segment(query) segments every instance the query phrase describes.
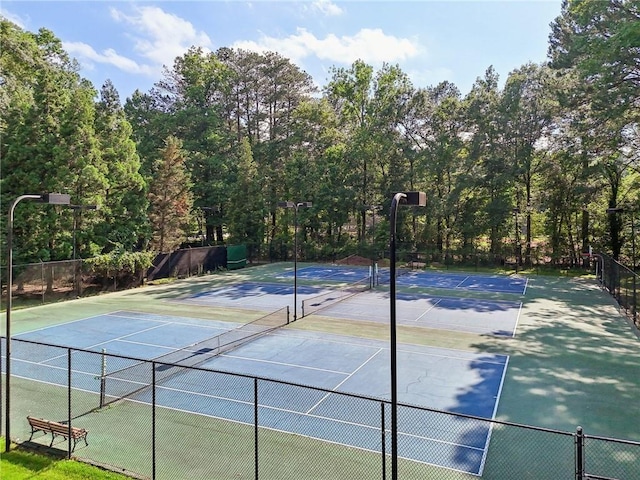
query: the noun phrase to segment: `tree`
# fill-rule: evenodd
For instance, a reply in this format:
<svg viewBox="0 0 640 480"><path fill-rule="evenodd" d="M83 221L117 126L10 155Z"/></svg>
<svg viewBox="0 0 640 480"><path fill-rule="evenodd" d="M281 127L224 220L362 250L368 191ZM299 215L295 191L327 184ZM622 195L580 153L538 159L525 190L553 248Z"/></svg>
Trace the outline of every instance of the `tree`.
<svg viewBox="0 0 640 480"><path fill-rule="evenodd" d="M640 58L637 53L640 46L640 3L636 0L614 0L606 3L593 0L563 1L561 15L553 22L549 48L550 64L562 75L575 75L579 78L571 92L574 104L579 103L588 109L587 122L582 121L584 148L590 161L597 161L607 185L607 206L613 208L626 199L622 195L622 184L638 186L637 179L640 174L640 157L637 150L640 115L637 107L640 102ZM611 250L617 255L621 249L620 233L621 225L617 219L609 217Z"/></svg>
<svg viewBox="0 0 640 480"><path fill-rule="evenodd" d="M152 232L151 249L158 252L169 252L176 248L185 240L191 219L190 215L193 205L191 178L186 168L187 155L182 149L182 142L177 138L170 136L165 141L165 147L160 152L160 157L156 162L153 177L150 186L149 196L150 206L149 216Z"/></svg>
<svg viewBox="0 0 640 480"><path fill-rule="evenodd" d="M500 93L498 89L498 76L491 66L485 73L484 77L476 80L471 91L464 99L464 103L468 153L466 159L467 164L464 168L466 179L464 183L473 195L472 207L477 213L474 220L483 226L484 231L488 231L490 244L489 250L493 255L502 254L503 239L508 238L507 222L511 218L513 205L511 191L513 183L513 168L508 161L503 142L504 138L500 129L498 108L500 100Z"/></svg>
<svg viewBox="0 0 640 480"><path fill-rule="evenodd" d="M541 172L543 156L540 151L550 134L557 108L554 96L554 89L549 71L546 67L530 63L510 73L505 85L500 102L500 118L503 131L503 143L514 170L515 190L514 207L524 213L526 242L525 263L531 266L532 242L532 209L535 208L532 188L535 176ZM519 238L519 231L515 234Z"/></svg>
<svg viewBox="0 0 640 480"><path fill-rule="evenodd" d="M145 245L149 236L149 228L147 214L146 182L140 173L141 163L132 137L133 131L131 125L127 120L116 89L108 79L100 93L100 100L96 106L96 127L103 159L106 169L105 176L107 184L101 209L102 215L110 220L100 225L99 233L103 238L104 252L115 250L131 251ZM88 202L95 201L88 198Z"/></svg>
<svg viewBox="0 0 640 480"><path fill-rule="evenodd" d="M102 188L101 159L94 128L94 108L93 99L95 92L90 84L78 76L76 64L68 58L59 40L49 30L41 29L37 34L25 33L3 21L2 32L10 42L24 47L20 52L33 57L14 62L2 53L8 67L15 66L17 70L7 72L10 88L4 91L10 99L16 94L17 103L10 101L5 121L2 151L2 185L3 205L8 205L12 199L24 193L57 192L70 193L73 201L90 186L98 191ZM72 250L72 216L62 214L53 208L43 209L25 205L16 215L16 260L21 261L60 259L70 258ZM18 73L23 74L18 82Z"/></svg>
<svg viewBox="0 0 640 480"><path fill-rule="evenodd" d="M251 152L251 148L248 139L244 137L237 149L238 158L235 166L236 174L235 182L231 185L229 197L229 210L228 219L229 243L246 244L248 257L253 258L258 254L264 242L265 232L265 219L267 211L262 185L257 180L260 176Z"/></svg>

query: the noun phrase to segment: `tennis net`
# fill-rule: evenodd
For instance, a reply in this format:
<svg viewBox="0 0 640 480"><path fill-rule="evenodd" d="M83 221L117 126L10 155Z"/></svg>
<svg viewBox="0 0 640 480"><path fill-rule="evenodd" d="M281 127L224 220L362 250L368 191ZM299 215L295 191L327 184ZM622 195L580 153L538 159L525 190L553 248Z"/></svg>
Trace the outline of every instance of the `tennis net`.
<svg viewBox="0 0 640 480"><path fill-rule="evenodd" d="M100 408L107 405L139 393L152 386L152 369L155 361L155 377L156 383L163 382L184 371L184 367L196 367L223 353L228 352L271 332L289 323L289 306L211 338L197 342L181 349L157 357L151 360L142 362L102 375L100 387Z"/></svg>
<svg viewBox="0 0 640 480"><path fill-rule="evenodd" d="M330 291L302 301L302 317L306 316L360 293L365 291L371 289L371 275L349 284L342 288Z"/></svg>

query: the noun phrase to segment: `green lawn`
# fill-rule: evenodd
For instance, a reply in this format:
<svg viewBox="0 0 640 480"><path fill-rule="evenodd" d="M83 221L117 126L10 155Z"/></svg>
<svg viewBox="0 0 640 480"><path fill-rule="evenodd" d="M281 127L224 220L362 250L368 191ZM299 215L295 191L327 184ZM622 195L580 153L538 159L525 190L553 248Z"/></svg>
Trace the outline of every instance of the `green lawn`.
<svg viewBox="0 0 640 480"><path fill-rule="evenodd" d="M3 480L20 480L24 479L37 480L121 480L129 477L106 471L96 467L76 461L56 458L27 451L23 449L15 448L9 452L5 452L5 439L0 437L2 446L0 452L0 475Z"/></svg>

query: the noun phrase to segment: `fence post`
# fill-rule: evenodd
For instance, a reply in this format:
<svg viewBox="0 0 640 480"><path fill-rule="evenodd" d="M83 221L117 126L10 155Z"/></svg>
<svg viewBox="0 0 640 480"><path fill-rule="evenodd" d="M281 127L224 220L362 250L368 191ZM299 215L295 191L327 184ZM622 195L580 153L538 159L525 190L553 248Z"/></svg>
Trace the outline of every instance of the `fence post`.
<svg viewBox="0 0 640 480"><path fill-rule="evenodd" d="M385 404L383 400L381 403L381 443L382 465L382 480L386 480L386 435L385 412Z"/></svg>
<svg viewBox="0 0 640 480"><path fill-rule="evenodd" d="M152 406L151 404L152 412L152 479L154 480L157 478L156 475L156 363L152 361L151 365L152 371Z"/></svg>
<svg viewBox="0 0 640 480"><path fill-rule="evenodd" d="M575 480L584 480L585 476L584 469L585 462L584 455L584 436L582 427L578 426L576 430L575 445Z"/></svg>
<svg viewBox="0 0 640 480"><path fill-rule="evenodd" d="M631 307L633 310L632 318L633 318L634 325L638 326L637 323L637 305L638 301L637 286L637 275L634 268L632 273L632 277L633 281L632 285L633 291L633 301Z"/></svg>
<svg viewBox="0 0 640 480"><path fill-rule="evenodd" d="M258 378L254 376L254 458L255 480L258 480L259 476L259 458L258 435Z"/></svg>
<svg viewBox="0 0 640 480"><path fill-rule="evenodd" d="M68 374L68 383L67 398L68 406L67 404L68 434L68 443L67 458L70 459L72 451L72 426L71 422L72 416L72 409L71 405L72 397L72 385L71 380L72 370L71 349L69 346L67 349L68 362L67 360Z"/></svg>

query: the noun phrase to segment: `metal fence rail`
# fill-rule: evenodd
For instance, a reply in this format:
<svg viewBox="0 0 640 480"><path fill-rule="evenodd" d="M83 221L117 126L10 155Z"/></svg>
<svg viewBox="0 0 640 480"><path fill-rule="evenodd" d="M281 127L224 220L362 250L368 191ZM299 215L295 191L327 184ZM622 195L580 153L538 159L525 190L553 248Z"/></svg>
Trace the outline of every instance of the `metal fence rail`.
<svg viewBox="0 0 640 480"><path fill-rule="evenodd" d="M387 479L390 473L390 406L389 401L268 379L157 361L145 362L150 388L137 395L100 409L100 370L112 371L144 360L130 357L14 339L13 350L21 360L12 360L12 411L13 441L48 446L52 436L38 432L30 439L27 414L87 429L88 446L56 437L52 446L82 461L112 466L116 470L151 479L337 479ZM640 443L587 435L579 427L575 433L547 429L436 410L399 403L398 418L399 479L561 479L586 480L592 478L622 479L640 478ZM165 383L157 373L168 367L183 371ZM6 341L0 342L3 353Z"/></svg>

